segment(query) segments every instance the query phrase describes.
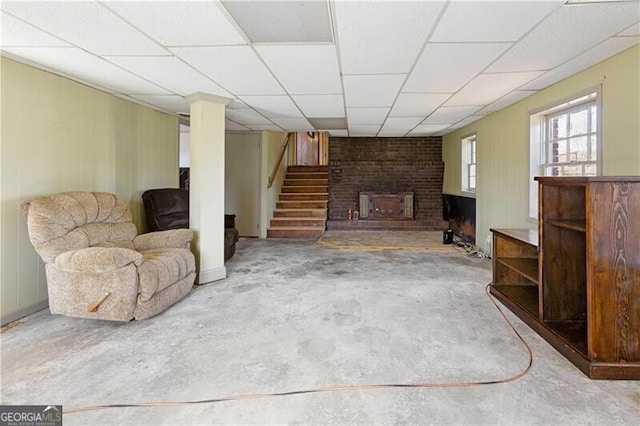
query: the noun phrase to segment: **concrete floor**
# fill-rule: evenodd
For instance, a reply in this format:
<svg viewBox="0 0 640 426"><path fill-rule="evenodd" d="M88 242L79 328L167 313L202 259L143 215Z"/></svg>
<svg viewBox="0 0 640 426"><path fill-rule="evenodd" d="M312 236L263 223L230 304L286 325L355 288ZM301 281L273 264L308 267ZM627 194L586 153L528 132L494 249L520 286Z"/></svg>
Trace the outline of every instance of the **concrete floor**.
<svg viewBox="0 0 640 426"><path fill-rule="evenodd" d="M458 383L508 378L522 371L528 363L527 352L485 294L485 286L491 279L489 262L473 263L456 252L335 250L306 241L241 239L235 256L227 263L228 279L200 287L161 315L142 322L114 323L68 318L40 312L4 329L1 335L1 404L62 404L65 410L90 405L199 400L246 394L293 391L328 386L388 383ZM509 383L467 387L400 388L330 392L183 406L120 408L65 414L64 425L166 425L295 423L302 424L554 424L594 425L637 424L640 417L640 381L591 381L510 313L506 314L534 350L533 368L525 377Z"/></svg>

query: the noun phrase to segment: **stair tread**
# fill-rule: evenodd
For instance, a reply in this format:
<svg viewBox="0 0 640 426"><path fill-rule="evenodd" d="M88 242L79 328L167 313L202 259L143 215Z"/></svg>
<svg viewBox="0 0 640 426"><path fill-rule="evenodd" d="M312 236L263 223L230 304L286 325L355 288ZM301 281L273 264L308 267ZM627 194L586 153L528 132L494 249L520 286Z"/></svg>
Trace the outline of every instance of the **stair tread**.
<svg viewBox="0 0 640 426"><path fill-rule="evenodd" d="M304 185L296 184L294 185L284 185L281 187L286 188L307 188L311 187L326 188L328 187L328 184L314 184Z"/></svg>
<svg viewBox="0 0 640 426"><path fill-rule="evenodd" d="M326 221L326 217L324 216L319 216L304 215L300 216L275 216L271 219L286 220L293 220L306 218L318 220L322 220Z"/></svg>
<svg viewBox="0 0 640 426"><path fill-rule="evenodd" d="M275 221L283 221L281 222L290 221L322 221L326 220L322 217L305 216L301 216L299 217L275 217L270 220Z"/></svg>
<svg viewBox="0 0 640 426"><path fill-rule="evenodd" d="M310 225L306 226L302 226L298 225L299 226L271 226L266 229L271 230L313 230L324 229L323 225L314 226Z"/></svg>
<svg viewBox="0 0 640 426"><path fill-rule="evenodd" d="M327 208L312 208L302 207L300 208L278 208L274 209L273 214L273 218L291 219L308 217L311 218L322 219L327 220Z"/></svg>
<svg viewBox="0 0 640 426"><path fill-rule="evenodd" d="M328 210L325 208L300 208L302 209L291 208L287 209L283 208L277 208L273 210L276 211L286 212L297 211L302 211L300 210L319 212L325 212Z"/></svg>
<svg viewBox="0 0 640 426"><path fill-rule="evenodd" d="M276 202L283 203L306 203L310 204L317 203L326 203L329 201L325 200L279 200Z"/></svg>
<svg viewBox="0 0 640 426"><path fill-rule="evenodd" d="M324 196L328 196L328 193L324 192L296 192L294 193L286 193L284 194L291 195L299 196L302 195L311 195Z"/></svg>

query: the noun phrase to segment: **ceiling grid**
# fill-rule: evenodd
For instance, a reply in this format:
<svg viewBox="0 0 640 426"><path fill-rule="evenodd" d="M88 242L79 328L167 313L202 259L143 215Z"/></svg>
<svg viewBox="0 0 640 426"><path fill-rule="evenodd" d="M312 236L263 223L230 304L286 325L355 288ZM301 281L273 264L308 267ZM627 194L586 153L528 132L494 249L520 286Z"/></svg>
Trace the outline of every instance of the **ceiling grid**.
<svg viewBox="0 0 640 426"><path fill-rule="evenodd" d="M188 115L187 95L200 91L232 99L226 108L227 128L233 130L328 131L335 136L425 136L446 134L520 100L571 75L640 43L640 1L612 0L467 1L463 0L391 1L304 0L296 1L111 1L58 1L0 1L0 54L171 114Z"/></svg>

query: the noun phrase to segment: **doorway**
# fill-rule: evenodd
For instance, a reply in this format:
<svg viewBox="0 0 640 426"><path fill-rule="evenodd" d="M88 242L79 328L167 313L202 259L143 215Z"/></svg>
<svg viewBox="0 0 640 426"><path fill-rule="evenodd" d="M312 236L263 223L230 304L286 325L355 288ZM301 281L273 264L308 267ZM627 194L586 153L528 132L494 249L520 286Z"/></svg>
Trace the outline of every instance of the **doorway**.
<svg viewBox="0 0 640 426"><path fill-rule="evenodd" d="M324 165L328 165L328 134L325 132L296 132L295 143L291 151L290 164L307 166Z"/></svg>
<svg viewBox="0 0 640 426"><path fill-rule="evenodd" d="M235 224L240 236L245 237L258 237L260 232L260 155L261 137L259 133L231 133L227 132L225 138L225 214L236 214Z"/></svg>

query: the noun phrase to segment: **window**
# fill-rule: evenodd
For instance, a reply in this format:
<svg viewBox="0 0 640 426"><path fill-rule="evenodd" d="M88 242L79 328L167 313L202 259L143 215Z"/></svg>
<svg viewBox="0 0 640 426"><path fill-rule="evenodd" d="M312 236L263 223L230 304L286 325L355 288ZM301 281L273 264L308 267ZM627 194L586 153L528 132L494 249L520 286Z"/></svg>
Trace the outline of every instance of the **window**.
<svg viewBox="0 0 640 426"><path fill-rule="evenodd" d="M597 112L595 98L587 103L549 114L545 116L545 131L543 175L548 176L595 176L597 172Z"/></svg>
<svg viewBox="0 0 640 426"><path fill-rule="evenodd" d="M529 214L530 218L536 218L538 206L537 197L537 183L532 178L536 176L594 176L600 174L599 135L599 91L596 90L531 115L530 120L531 127L530 142L530 201Z"/></svg>
<svg viewBox="0 0 640 426"><path fill-rule="evenodd" d="M465 137L462 140L462 187L462 191L469 192L476 192L476 186L477 169L476 162L476 134Z"/></svg>

